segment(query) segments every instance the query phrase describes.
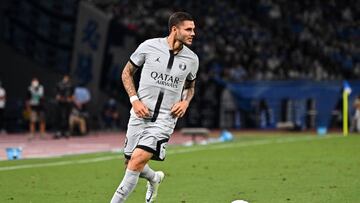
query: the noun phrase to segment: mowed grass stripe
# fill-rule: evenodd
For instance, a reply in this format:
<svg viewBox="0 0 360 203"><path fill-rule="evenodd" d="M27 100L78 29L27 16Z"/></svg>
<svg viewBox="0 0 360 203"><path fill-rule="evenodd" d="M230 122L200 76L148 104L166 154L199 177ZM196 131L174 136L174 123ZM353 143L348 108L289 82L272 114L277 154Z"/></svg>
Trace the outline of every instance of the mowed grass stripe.
<svg viewBox="0 0 360 203"><path fill-rule="evenodd" d="M201 151L222 149L244 147L257 146L259 145L274 144L296 142L314 140L321 140L331 138L338 138L341 136L328 136L320 138L315 136L302 136L300 137L285 137L266 139L262 140L244 141L240 141L234 142L213 144L201 146L189 147L178 149L173 149L168 151L168 154L177 154L195 152ZM92 158L87 158L78 160L64 161L59 161L48 163L44 163L26 164L11 166L6 166L0 167L0 171L7 171L23 169L32 168L37 168L57 166L80 164L92 163L106 161L110 160L119 159L119 154L115 155L107 155L102 157Z"/></svg>

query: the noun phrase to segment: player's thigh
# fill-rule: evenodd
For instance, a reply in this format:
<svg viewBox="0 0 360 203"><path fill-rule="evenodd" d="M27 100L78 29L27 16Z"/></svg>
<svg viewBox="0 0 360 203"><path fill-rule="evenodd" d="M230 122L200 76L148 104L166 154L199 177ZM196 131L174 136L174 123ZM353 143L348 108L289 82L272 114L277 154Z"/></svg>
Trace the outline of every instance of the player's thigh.
<svg viewBox="0 0 360 203"><path fill-rule="evenodd" d="M153 155L152 153L139 148L136 148L132 153L131 158L128 163L127 167L129 170L138 171L142 171L147 162L150 160Z"/></svg>
<svg viewBox="0 0 360 203"><path fill-rule="evenodd" d="M127 130L125 142L124 147L124 152L125 158L130 159L132 153L138 144L141 137L146 126L145 124L137 120L130 119L129 122Z"/></svg>
<svg viewBox="0 0 360 203"><path fill-rule="evenodd" d="M152 153L153 155L152 159L155 160L163 161L165 158L166 154L166 150L167 144L173 131L173 128L165 126L160 124L157 124L147 128L145 131L146 132L142 138L139 142L137 148L140 148Z"/></svg>

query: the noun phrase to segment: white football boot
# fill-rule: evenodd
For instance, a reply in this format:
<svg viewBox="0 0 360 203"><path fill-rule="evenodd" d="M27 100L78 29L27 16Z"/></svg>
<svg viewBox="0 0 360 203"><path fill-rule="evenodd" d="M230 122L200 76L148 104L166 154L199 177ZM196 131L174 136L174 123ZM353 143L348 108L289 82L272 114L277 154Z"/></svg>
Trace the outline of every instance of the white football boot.
<svg viewBox="0 0 360 203"><path fill-rule="evenodd" d="M159 186L163 180L165 176L165 174L161 171L156 171L155 174L159 177L159 181L153 183L149 181L147 181L147 189L145 201L147 203L151 203L155 202L156 196L157 198L158 188Z"/></svg>

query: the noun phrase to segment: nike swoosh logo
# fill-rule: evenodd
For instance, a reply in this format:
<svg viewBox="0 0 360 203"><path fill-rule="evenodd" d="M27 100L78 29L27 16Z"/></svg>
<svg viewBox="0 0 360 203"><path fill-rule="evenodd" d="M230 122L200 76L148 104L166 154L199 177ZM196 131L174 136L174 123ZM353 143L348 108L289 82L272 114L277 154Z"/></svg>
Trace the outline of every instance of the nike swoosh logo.
<svg viewBox="0 0 360 203"><path fill-rule="evenodd" d="M118 194L124 196L125 194L123 190L123 187L120 188L120 189L116 191Z"/></svg>
<svg viewBox="0 0 360 203"><path fill-rule="evenodd" d="M152 195L152 193L148 199L146 199L146 202L150 202Z"/></svg>
<svg viewBox="0 0 360 203"><path fill-rule="evenodd" d="M118 193L120 195L124 196L125 195L122 191L120 192L121 191L116 191L116 193Z"/></svg>

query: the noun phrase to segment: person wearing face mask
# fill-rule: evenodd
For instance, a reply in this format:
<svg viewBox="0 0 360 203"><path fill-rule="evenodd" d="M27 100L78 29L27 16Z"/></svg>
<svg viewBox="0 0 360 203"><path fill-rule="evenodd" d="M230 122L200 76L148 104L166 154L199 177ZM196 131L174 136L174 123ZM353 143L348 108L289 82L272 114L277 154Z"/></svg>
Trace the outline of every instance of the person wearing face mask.
<svg viewBox="0 0 360 203"><path fill-rule="evenodd" d="M30 120L29 129L30 131L29 140L33 139L35 135L36 123L39 123L40 136L41 138L45 138L45 131L46 125L45 118L45 114L43 106L44 90L43 86L40 84L38 79L37 78L33 78L31 82L31 84L28 88L28 99L26 103L26 105L30 112Z"/></svg>

